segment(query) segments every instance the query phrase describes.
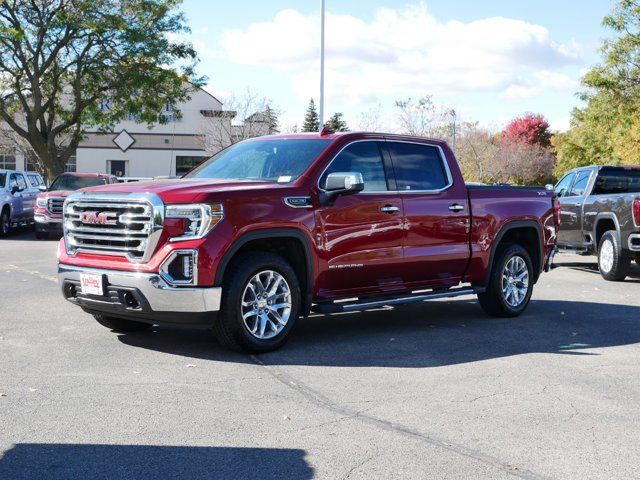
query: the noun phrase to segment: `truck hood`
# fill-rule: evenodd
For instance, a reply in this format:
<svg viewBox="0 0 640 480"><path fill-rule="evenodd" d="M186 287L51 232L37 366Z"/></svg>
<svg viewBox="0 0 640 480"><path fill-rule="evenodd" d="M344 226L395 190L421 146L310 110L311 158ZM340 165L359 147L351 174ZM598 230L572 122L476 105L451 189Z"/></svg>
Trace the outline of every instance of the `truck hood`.
<svg viewBox="0 0 640 480"><path fill-rule="evenodd" d="M94 193L153 193L157 195L166 203L194 203L205 200L211 194L217 194L236 191L247 191L282 189L290 188L290 185L280 184L271 182L235 180L198 179L170 179L163 180L123 183L93 187L81 190L87 194Z"/></svg>

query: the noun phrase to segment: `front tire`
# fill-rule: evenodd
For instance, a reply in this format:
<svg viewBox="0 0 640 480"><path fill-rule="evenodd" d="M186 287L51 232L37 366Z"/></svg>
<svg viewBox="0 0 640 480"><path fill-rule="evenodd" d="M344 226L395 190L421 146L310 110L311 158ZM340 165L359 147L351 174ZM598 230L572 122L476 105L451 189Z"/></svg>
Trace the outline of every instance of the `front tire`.
<svg viewBox="0 0 640 480"><path fill-rule="evenodd" d="M604 233L600 240L598 248L598 265L601 276L606 280L611 281L621 281L625 279L629 271L631 258L623 256L616 232L611 230Z"/></svg>
<svg viewBox="0 0 640 480"><path fill-rule="evenodd" d="M117 333L128 333L148 330L153 326L152 324L108 316L101 314L93 314L94 317L99 324Z"/></svg>
<svg viewBox="0 0 640 480"><path fill-rule="evenodd" d="M533 289L533 271L531 259L524 247L518 244L509 244L499 249L491 269L490 279L485 292L478 294L478 300L483 310L489 315L501 317L514 317L520 315L526 308L530 300Z"/></svg>
<svg viewBox="0 0 640 480"><path fill-rule="evenodd" d="M215 336L222 345L233 350L249 353L262 353L275 350L285 343L301 311L302 300L299 281L293 268L280 255L265 253L248 253L232 265L225 276L221 309L214 323L213 330Z"/></svg>
<svg viewBox="0 0 640 480"><path fill-rule="evenodd" d="M0 237L7 237L9 234L11 228L10 217L9 211L5 208L0 215Z"/></svg>

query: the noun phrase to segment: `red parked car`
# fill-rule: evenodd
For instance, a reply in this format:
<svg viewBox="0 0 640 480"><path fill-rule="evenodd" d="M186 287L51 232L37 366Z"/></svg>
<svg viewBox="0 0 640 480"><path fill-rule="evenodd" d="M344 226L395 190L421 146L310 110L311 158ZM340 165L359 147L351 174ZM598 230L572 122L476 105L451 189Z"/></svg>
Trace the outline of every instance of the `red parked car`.
<svg viewBox="0 0 640 480"><path fill-rule="evenodd" d="M556 243L558 215L553 192L542 188L466 186L452 152L445 142L423 138L369 133L336 134L325 130L319 134L276 135L243 141L222 151L180 179L96 187L70 195L64 207L65 234L59 245L59 281L65 298L93 315L100 324L119 332L148 329L154 323L196 323L210 325L220 342L231 348L252 352L271 351L284 343L298 318L312 311L328 313L359 310L475 293L484 311L495 316L516 316L523 312Z"/></svg>
<svg viewBox="0 0 640 480"><path fill-rule="evenodd" d="M74 191L84 188L114 183L118 182L117 177L112 175L100 174L78 173L64 173L57 176L48 189L37 197L35 211L34 209L35 231L37 239L44 239L48 238L50 233L62 234L62 218L63 204L67 196Z"/></svg>

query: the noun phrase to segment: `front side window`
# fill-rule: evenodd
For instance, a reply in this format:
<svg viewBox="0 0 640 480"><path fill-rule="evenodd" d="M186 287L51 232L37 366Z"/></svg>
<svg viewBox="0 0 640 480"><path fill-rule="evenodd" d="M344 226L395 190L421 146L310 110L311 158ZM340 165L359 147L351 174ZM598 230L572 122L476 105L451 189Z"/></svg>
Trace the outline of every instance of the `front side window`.
<svg viewBox="0 0 640 480"><path fill-rule="evenodd" d="M265 140L249 140L238 143L220 152L187 174L182 178L202 178L236 180L251 180L284 183L290 183L300 177L311 165L314 161L332 142L328 139L287 139L280 138Z"/></svg>
<svg viewBox="0 0 640 480"><path fill-rule="evenodd" d="M397 142L389 142L388 146L394 163L398 191L433 191L445 188L449 183L443 160L435 146Z"/></svg>
<svg viewBox="0 0 640 480"><path fill-rule="evenodd" d="M571 189L569 196L583 196L586 190L590 176L591 171L582 171L577 174L576 179Z"/></svg>
<svg viewBox="0 0 640 480"><path fill-rule="evenodd" d="M558 183L555 188L555 192L558 197L563 197L568 196L570 187L574 177L575 177L575 173L570 173L564 177Z"/></svg>
<svg viewBox="0 0 640 480"><path fill-rule="evenodd" d="M372 141L358 142L351 144L346 147L337 155L323 174L320 180L320 184L321 188L325 188L326 178L330 173L343 172L357 172L362 174L364 181L364 191L384 191L388 190L385 172L381 155L377 143Z"/></svg>
<svg viewBox="0 0 640 480"><path fill-rule="evenodd" d="M10 179L10 187L12 188L17 185L21 191L27 188L27 186L24 178L22 174L11 174Z"/></svg>
<svg viewBox="0 0 640 480"><path fill-rule="evenodd" d="M60 175L54 181L50 188L51 191L62 191L66 190L71 191L83 188L102 185L106 184L105 178L99 177L79 177L71 175Z"/></svg>

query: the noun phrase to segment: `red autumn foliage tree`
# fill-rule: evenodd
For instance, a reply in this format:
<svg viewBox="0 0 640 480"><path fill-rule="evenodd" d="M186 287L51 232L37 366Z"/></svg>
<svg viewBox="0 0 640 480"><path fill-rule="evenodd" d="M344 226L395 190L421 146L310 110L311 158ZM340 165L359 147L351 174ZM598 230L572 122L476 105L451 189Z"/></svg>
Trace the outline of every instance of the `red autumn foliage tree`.
<svg viewBox="0 0 640 480"><path fill-rule="evenodd" d="M546 149L551 146L551 133L549 129L549 123L542 114L527 113L522 116L514 119L507 125L503 133L503 138L510 141L520 141L529 145L536 145Z"/></svg>

